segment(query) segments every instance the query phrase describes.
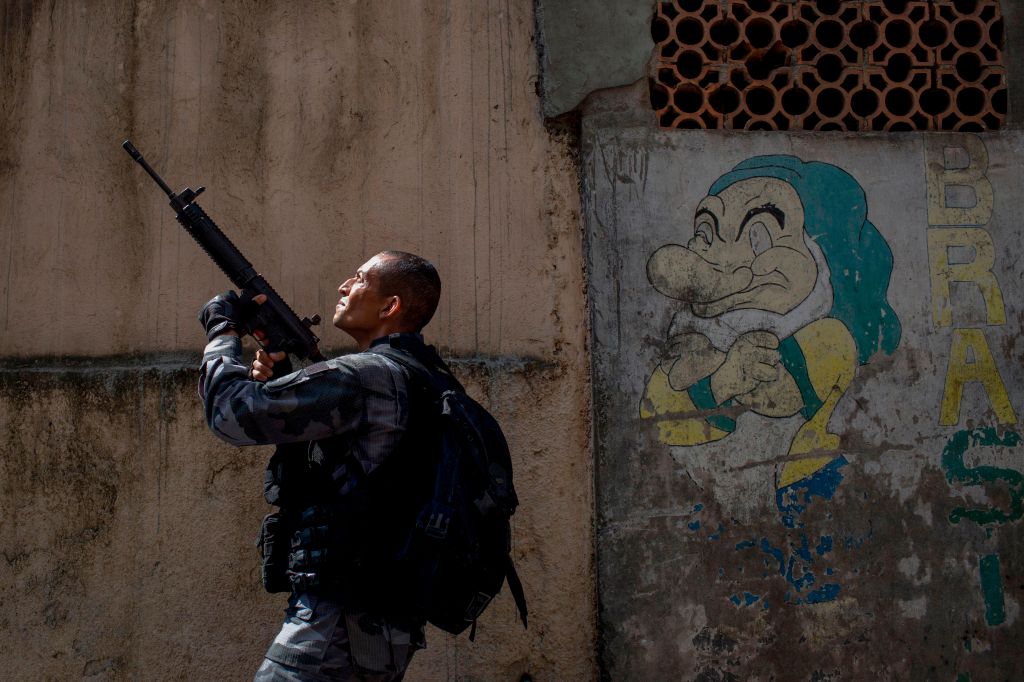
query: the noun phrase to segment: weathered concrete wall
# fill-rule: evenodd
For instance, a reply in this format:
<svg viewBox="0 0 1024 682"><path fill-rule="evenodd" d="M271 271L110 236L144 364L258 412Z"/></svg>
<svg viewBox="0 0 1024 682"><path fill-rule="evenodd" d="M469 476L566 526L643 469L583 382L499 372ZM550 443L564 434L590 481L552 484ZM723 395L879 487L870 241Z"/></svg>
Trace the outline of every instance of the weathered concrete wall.
<svg viewBox="0 0 1024 682"><path fill-rule="evenodd" d="M539 50L541 61L541 92L544 115L554 118L577 108L589 93L599 90L623 86L645 78L653 46L649 36L649 28L655 5L648 0L619 0L615 2L597 4L583 0L536 0L537 21L541 39Z"/></svg>
<svg viewBox="0 0 1024 682"><path fill-rule="evenodd" d="M1024 190L1019 161L1024 144L1021 134L895 136L739 134L606 128L585 118L583 135L593 314L598 504L598 560L603 669L610 679L791 680L860 679L1010 679L1022 663L1021 584L1022 450L1018 415L1024 411L1024 376L1018 344L1023 316L1017 199Z"/></svg>
<svg viewBox="0 0 1024 682"><path fill-rule="evenodd" d="M394 247L421 253L444 271L447 285L432 338L459 353L543 353L566 326L554 313L565 290L579 289L579 270L548 255L576 237L571 219L575 178L564 147L552 144L539 117L531 3L422 4L413 12L406 3L212 3L165 8L155 3L66 3L29 10L7 5L5 48L12 54L2 117L0 196L4 196L2 251L8 276L0 279L2 339L7 356L96 355L193 349L201 337L194 322L196 303L223 286L223 277L175 223L162 193L119 147L129 136L172 187L206 185L201 203L298 311L332 310L340 278L381 248ZM550 277L559 285L540 289L541 299L508 294ZM328 348L348 343L341 331L322 330ZM569 328L577 332L581 312L576 304ZM38 272L52 278L48 287L38 285Z"/></svg>
<svg viewBox="0 0 1024 682"><path fill-rule="evenodd" d="M595 671L589 401L577 179L570 142L546 133L539 110L532 2L515 2L158 3L66 2L0 4L0 343L0 459L3 637L0 667L16 678L248 678L276 629L284 600L259 589L252 541L262 513L260 469L269 450L228 448L204 431L195 389L194 355L203 343L194 312L227 282L174 221L159 190L119 147L129 136L173 187L207 185L202 204L301 315L330 311L341 279L383 247L415 251L435 261L446 283L441 307L426 336L453 358L459 373L508 428L522 505L515 518L515 553L531 604L531 628L523 633L507 595L485 614L475 645L431 631L429 650L418 655L408 679L588 679ZM349 348L339 331L321 329L326 349Z"/></svg>

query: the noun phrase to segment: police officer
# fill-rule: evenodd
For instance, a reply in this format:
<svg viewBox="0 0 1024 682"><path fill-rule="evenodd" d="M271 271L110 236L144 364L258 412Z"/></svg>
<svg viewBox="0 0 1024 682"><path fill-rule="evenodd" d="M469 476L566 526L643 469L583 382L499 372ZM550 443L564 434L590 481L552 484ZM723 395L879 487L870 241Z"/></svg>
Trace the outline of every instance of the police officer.
<svg viewBox="0 0 1024 682"><path fill-rule="evenodd" d="M251 366L242 365L242 345L237 330L243 328L245 308L232 293L213 298L199 314L209 340L204 352L199 386L209 427L218 437L236 446L309 442L307 490L289 490L292 497L325 504L345 500L367 475L396 456L417 439L410 412L412 387L408 373L393 360L367 350L379 342L401 346L432 360L443 372L448 370L430 347L424 346L421 331L434 314L439 298L441 281L433 265L416 255L387 250L372 257L338 288L340 296L332 321L355 340L360 352L331 359L282 376L275 375L275 363L281 363L285 355L259 350ZM360 585L348 585L348 592L326 588L329 576L311 569L289 571L293 589L281 630L269 648L255 680L401 680L415 651L424 646L423 623L379 615L372 603L355 606L345 595L358 593ZM333 536L347 529L332 528Z"/></svg>

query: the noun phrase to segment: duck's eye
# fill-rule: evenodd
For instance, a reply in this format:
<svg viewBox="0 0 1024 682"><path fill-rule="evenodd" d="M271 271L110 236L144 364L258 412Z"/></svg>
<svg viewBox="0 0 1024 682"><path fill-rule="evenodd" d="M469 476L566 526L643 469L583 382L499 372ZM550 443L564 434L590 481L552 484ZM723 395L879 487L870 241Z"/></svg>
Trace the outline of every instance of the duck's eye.
<svg viewBox="0 0 1024 682"><path fill-rule="evenodd" d="M773 244L770 233L766 226L761 222L756 222L748 226L748 231L751 247L755 256L757 256L771 248Z"/></svg>

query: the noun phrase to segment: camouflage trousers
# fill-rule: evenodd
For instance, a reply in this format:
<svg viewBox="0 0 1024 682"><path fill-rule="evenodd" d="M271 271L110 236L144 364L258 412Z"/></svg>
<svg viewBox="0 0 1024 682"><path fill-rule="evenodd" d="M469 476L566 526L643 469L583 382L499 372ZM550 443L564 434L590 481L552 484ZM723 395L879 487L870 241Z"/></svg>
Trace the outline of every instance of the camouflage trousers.
<svg viewBox="0 0 1024 682"><path fill-rule="evenodd" d="M422 626L410 630L369 618L364 614L346 611L335 602L307 593L290 598L282 628L268 650L264 661L256 673L254 682L314 682L327 681L400 682L415 651L425 646Z"/></svg>

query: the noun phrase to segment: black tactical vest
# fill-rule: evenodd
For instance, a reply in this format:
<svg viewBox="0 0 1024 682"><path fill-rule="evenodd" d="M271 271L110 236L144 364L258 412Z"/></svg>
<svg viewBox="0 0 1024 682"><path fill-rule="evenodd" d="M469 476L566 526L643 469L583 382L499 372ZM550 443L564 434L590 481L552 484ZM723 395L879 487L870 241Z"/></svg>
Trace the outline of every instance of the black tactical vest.
<svg viewBox="0 0 1024 682"><path fill-rule="evenodd" d="M265 499L281 509L265 518L259 542L263 559L263 581L267 591L311 591L336 598L350 608L357 608L394 621L401 621L410 598L408 581L395 573L420 509L429 501L439 451L436 428L431 422L433 394L405 370L410 422L398 447L368 476L350 448L355 434L345 434L311 442L278 446L266 469ZM416 335L395 334L385 340L393 346L411 353L454 387L461 388L441 358Z"/></svg>

